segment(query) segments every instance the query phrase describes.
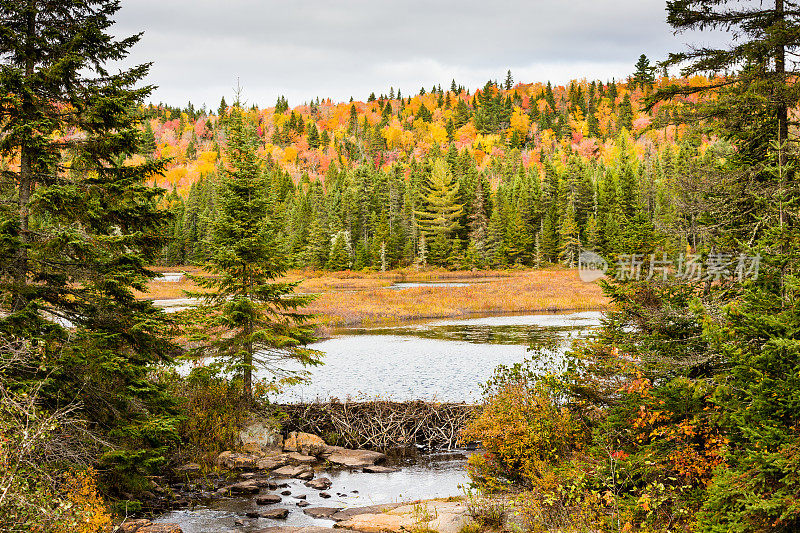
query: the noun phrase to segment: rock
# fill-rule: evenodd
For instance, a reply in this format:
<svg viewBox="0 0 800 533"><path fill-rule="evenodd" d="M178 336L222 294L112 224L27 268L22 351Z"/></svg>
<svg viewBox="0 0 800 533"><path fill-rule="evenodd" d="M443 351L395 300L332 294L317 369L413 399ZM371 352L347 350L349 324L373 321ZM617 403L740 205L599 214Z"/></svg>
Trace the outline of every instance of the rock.
<svg viewBox="0 0 800 533"><path fill-rule="evenodd" d="M382 453L366 450L351 450L343 448L339 448L331 453L326 458L329 462L349 467L361 467L372 466L386 459L386 455Z"/></svg>
<svg viewBox="0 0 800 533"><path fill-rule="evenodd" d="M241 473L239 477L244 480L249 480L254 478L257 474L253 472L248 472L244 473Z"/></svg>
<svg viewBox="0 0 800 533"><path fill-rule="evenodd" d="M283 477L296 478L306 473L311 473L313 478L313 471L310 467L303 465L299 466L285 466L277 469L273 471L273 474L279 477Z"/></svg>
<svg viewBox="0 0 800 533"><path fill-rule="evenodd" d="M134 519L132 520L128 520L122 523L119 527L119 533L134 533L142 527L151 525L153 523L149 520L145 519Z"/></svg>
<svg viewBox="0 0 800 533"><path fill-rule="evenodd" d="M256 533L348 533L340 529L333 529L326 527L308 526L304 527L294 526L274 526L270 527L266 527L255 532Z"/></svg>
<svg viewBox="0 0 800 533"><path fill-rule="evenodd" d="M260 490L260 484L256 481L245 481L224 487L224 490L233 494L257 494Z"/></svg>
<svg viewBox="0 0 800 533"><path fill-rule="evenodd" d="M290 490L286 490L281 492L282 495L287 496L291 495L291 491Z"/></svg>
<svg viewBox="0 0 800 533"><path fill-rule="evenodd" d="M256 461L256 467L260 470L272 470L288 465L289 461L288 457L284 453L279 455L272 455L261 458Z"/></svg>
<svg viewBox="0 0 800 533"><path fill-rule="evenodd" d="M328 519L336 513L343 509L336 507L311 507L304 509L304 513L314 518L319 519Z"/></svg>
<svg viewBox="0 0 800 533"><path fill-rule="evenodd" d="M312 480L314 477L314 472L310 470L297 475L296 477L301 480L306 481Z"/></svg>
<svg viewBox="0 0 800 533"><path fill-rule="evenodd" d="M306 482L305 486L318 490L325 490L331 487L332 483L330 479L322 477Z"/></svg>
<svg viewBox="0 0 800 533"><path fill-rule="evenodd" d="M345 520L337 523L337 527L352 529L366 533L392 532L397 533L416 530L430 530L442 533L457 533L470 520L466 504L460 501L429 500L413 504L402 505L388 511L377 513L372 512L361 514L356 514ZM420 517L420 506L424 506L425 512Z"/></svg>
<svg viewBox="0 0 800 533"><path fill-rule="evenodd" d="M301 500L297 502L296 505L301 508L307 507L310 505L307 501L303 500Z"/></svg>
<svg viewBox="0 0 800 533"><path fill-rule="evenodd" d="M216 458L215 462L217 466L227 469L255 469L258 457L252 454L238 453L228 451L224 451Z"/></svg>
<svg viewBox="0 0 800 533"><path fill-rule="evenodd" d="M289 512L289 510L285 508L278 508L265 511L260 513L260 518L277 519L287 519Z"/></svg>
<svg viewBox="0 0 800 533"><path fill-rule="evenodd" d="M320 492L319 495L322 498L326 499L331 498L331 495L329 493L325 492Z"/></svg>
<svg viewBox="0 0 800 533"><path fill-rule="evenodd" d="M174 469L174 472L178 474L182 474L195 473L200 471L201 469L200 465L196 463L188 463Z"/></svg>
<svg viewBox="0 0 800 533"><path fill-rule="evenodd" d="M275 495L271 494L272 495L265 495L257 497L255 501L257 505L268 505L280 503L282 499L279 495Z"/></svg>
<svg viewBox="0 0 800 533"><path fill-rule="evenodd" d="M392 467L390 467L375 465L373 466L368 466L363 468L363 472L368 473L388 473L397 472L399 469Z"/></svg>
<svg viewBox="0 0 800 533"><path fill-rule="evenodd" d="M306 455L318 455L326 450L327 446L323 439L315 435L301 432L290 432L282 447L285 451L296 452L300 452Z"/></svg>
<svg viewBox="0 0 800 533"><path fill-rule="evenodd" d="M388 503L386 504L368 506L343 509L331 516L330 518L338 522L347 520L357 515L364 514L374 514L383 513L408 504L402 503Z"/></svg>
<svg viewBox="0 0 800 533"><path fill-rule="evenodd" d="M166 523L160 524L154 524L145 526L138 529L135 533L183 533L182 529L178 525L174 524Z"/></svg>
<svg viewBox="0 0 800 533"><path fill-rule="evenodd" d="M239 432L239 441L243 447L252 446L259 448L278 446L283 445L283 439L277 427L271 420L253 419L247 426Z"/></svg>
<svg viewBox="0 0 800 533"><path fill-rule="evenodd" d="M257 511L249 511L244 514L249 518L260 518L260 513Z"/></svg>
<svg viewBox="0 0 800 533"><path fill-rule="evenodd" d="M298 452L290 452L286 455L291 462L303 464L311 464L317 461L316 457L312 455L305 455Z"/></svg>

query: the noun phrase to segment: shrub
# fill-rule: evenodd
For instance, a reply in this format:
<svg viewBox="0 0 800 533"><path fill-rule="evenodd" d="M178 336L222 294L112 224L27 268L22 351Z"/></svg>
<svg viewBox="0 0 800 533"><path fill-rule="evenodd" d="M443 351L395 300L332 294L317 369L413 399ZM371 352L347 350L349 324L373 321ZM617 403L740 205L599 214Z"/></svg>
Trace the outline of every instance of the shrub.
<svg viewBox="0 0 800 533"><path fill-rule="evenodd" d="M466 441L480 441L487 453L482 456L476 455L470 461L471 473L484 488L492 490L502 487L508 482L528 484L530 479L540 476L540 462L555 462L568 457L579 446L581 439L580 423L561 402L557 381L549 378L536 380L531 384L525 377L508 381L495 387L495 391L485 399L483 409L467 425L462 433L462 439Z"/></svg>

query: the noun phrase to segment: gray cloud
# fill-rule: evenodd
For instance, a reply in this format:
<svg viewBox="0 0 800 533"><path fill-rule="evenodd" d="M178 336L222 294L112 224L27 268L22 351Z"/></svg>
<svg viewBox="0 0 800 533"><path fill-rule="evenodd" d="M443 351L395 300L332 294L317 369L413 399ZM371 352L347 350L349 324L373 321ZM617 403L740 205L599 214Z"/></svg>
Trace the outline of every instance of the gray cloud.
<svg viewBox="0 0 800 533"><path fill-rule="evenodd" d="M113 31L121 36L142 31L146 32L126 63L155 62L147 81L159 86L151 99L181 106L190 101L215 107L223 94L229 99L239 77L247 101L270 106L281 93L294 105L315 97L364 99L371 92L388 92L390 85L409 94L437 83L448 86L451 77L474 90L488 79L502 78L509 67L518 81L552 81L559 83L582 77L607 79L629 75L639 54L645 53L653 60L663 59L668 51L680 49L682 39L674 37L665 21L665 0L530 0L526 2L506 0L452 1L408 0L402 3L379 0L292 0L283 2L246 0L131 0L124 2Z"/></svg>

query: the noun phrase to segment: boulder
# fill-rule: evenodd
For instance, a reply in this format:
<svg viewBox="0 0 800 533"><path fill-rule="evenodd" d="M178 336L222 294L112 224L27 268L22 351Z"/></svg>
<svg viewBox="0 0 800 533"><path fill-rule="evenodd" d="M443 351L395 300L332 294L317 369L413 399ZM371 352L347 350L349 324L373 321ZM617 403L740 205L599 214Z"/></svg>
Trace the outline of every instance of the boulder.
<svg viewBox="0 0 800 533"><path fill-rule="evenodd" d="M283 499L278 495L271 494L269 495L265 495L257 497L255 501L257 505L268 505L280 503Z"/></svg>
<svg viewBox="0 0 800 533"><path fill-rule="evenodd" d="M337 523L337 527L352 529L366 533L374 533L387 532L398 533L417 530L431 530L440 533L458 533L469 520L469 515L466 504L461 501L430 500L412 504L402 505L386 512L357 514L343 521ZM420 508L425 511L420 514Z"/></svg>
<svg viewBox="0 0 800 533"><path fill-rule="evenodd" d="M314 477L314 472L310 470L308 471L303 472L296 476L296 478L304 481L308 481L313 479Z"/></svg>
<svg viewBox="0 0 800 533"><path fill-rule="evenodd" d="M306 455L318 455L326 450L327 446L323 439L316 435L300 432L290 432L283 444L283 450L291 452L299 452Z"/></svg>
<svg viewBox="0 0 800 533"><path fill-rule="evenodd" d="M258 460L258 456L252 454L242 453L238 453L230 451L224 451L215 460L216 465L222 468L233 470L238 469L254 469Z"/></svg>
<svg viewBox="0 0 800 533"><path fill-rule="evenodd" d="M289 464L289 460L287 454L277 454L275 455L269 455L261 458L256 461L256 467L260 470L273 470L285 466Z"/></svg>
<svg viewBox="0 0 800 533"><path fill-rule="evenodd" d="M260 515L261 518L274 519L278 519L282 520L288 518L289 510L285 508L277 508L266 511L261 512Z"/></svg>
<svg viewBox="0 0 800 533"><path fill-rule="evenodd" d="M301 508L307 507L310 505L307 501L303 500L301 500L297 502L296 505Z"/></svg>
<svg viewBox="0 0 800 533"><path fill-rule="evenodd" d="M257 481L246 481L227 486L219 490L223 490L232 494L257 494L261 488L261 484Z"/></svg>
<svg viewBox="0 0 800 533"><path fill-rule="evenodd" d="M239 441L243 447L248 446L258 448L281 446L283 439L276 424L270 419L252 419L239 433Z"/></svg>
<svg viewBox="0 0 800 533"><path fill-rule="evenodd" d="M256 533L348 533L340 529L332 529L328 527L306 526L307 527L291 526L274 526L270 527L266 527L255 532Z"/></svg>
<svg viewBox="0 0 800 533"><path fill-rule="evenodd" d="M389 467L377 465L372 466L368 466L363 468L363 472L368 473L388 473L397 472L399 469L393 467Z"/></svg>
<svg viewBox="0 0 800 533"><path fill-rule="evenodd" d="M291 478L297 478L302 475L310 473L313 478L313 470L307 466L302 465L300 466L285 466L277 469L273 471L273 474L278 477Z"/></svg>
<svg viewBox="0 0 800 533"><path fill-rule="evenodd" d="M322 477L306 482L305 486L318 490L326 490L331 487L332 483L330 479Z"/></svg>
<svg viewBox="0 0 800 533"><path fill-rule="evenodd" d="M316 519L330 519L331 515L332 516L343 509L336 507L308 507L303 510L304 513Z"/></svg>
<svg viewBox="0 0 800 533"><path fill-rule="evenodd" d="M388 503L384 504L360 507L354 507L342 509L329 518L338 522L347 520L355 516L362 514L377 514L386 512L405 505L405 503L396 502L394 503Z"/></svg>
<svg viewBox="0 0 800 533"><path fill-rule="evenodd" d="M142 527L138 529L135 533L183 533L182 529L178 525L174 524L166 523L159 524L153 524Z"/></svg>
<svg viewBox="0 0 800 533"><path fill-rule="evenodd" d="M382 453L368 450L352 450L338 447L326 456L328 462L340 465L354 468L361 467L372 466L386 459L386 455Z"/></svg>
<svg viewBox="0 0 800 533"><path fill-rule="evenodd" d="M130 520L127 520L119 526L119 533L134 533L144 526L152 525L152 521L145 519L134 519Z"/></svg>
<svg viewBox="0 0 800 533"><path fill-rule="evenodd" d="M309 464L313 463L317 461L317 457L310 455L305 455L298 452L289 452L286 456L290 461L294 463L305 464Z"/></svg>

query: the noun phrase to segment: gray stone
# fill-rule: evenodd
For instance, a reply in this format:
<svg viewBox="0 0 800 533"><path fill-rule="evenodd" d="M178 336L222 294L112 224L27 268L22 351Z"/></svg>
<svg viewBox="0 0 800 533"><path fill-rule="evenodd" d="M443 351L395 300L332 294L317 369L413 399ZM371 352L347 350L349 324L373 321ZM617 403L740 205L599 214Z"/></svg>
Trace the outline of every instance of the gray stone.
<svg viewBox="0 0 800 533"><path fill-rule="evenodd" d="M336 507L311 507L304 509L304 513L314 518L321 519L327 519L343 509Z"/></svg>
<svg viewBox="0 0 800 533"><path fill-rule="evenodd" d="M314 472L310 470L305 472L304 472L296 476L298 480L299 479L305 481L312 480L314 477Z"/></svg>
<svg viewBox="0 0 800 533"><path fill-rule="evenodd" d="M278 428L271 420L253 420L239 432L239 441L243 446L250 445L254 445L262 447L279 446L283 444L283 440Z"/></svg>
<svg viewBox="0 0 800 533"><path fill-rule="evenodd" d="M260 518L275 519L286 519L288 516L289 510L285 508L278 508L265 511L260 513Z"/></svg>
<svg viewBox="0 0 800 533"><path fill-rule="evenodd" d="M388 504L383 504L368 506L343 509L332 515L329 518L337 522L347 520L355 516L363 514L377 514L392 510L403 505L407 505L404 503L386 503Z"/></svg>
<svg viewBox="0 0 800 533"><path fill-rule="evenodd" d="M252 454L238 453L228 451L224 451L216 458L215 463L220 467L233 470L236 469L255 469L258 457Z"/></svg>
<svg viewBox="0 0 800 533"><path fill-rule="evenodd" d="M313 477L313 471L310 467L303 465L299 466L285 466L277 469L273 471L273 474L280 477L296 478L306 473L311 473Z"/></svg>
<svg viewBox="0 0 800 533"><path fill-rule="evenodd" d="M325 490L331 487L332 483L330 479L323 477L306 482L305 486L318 490Z"/></svg>
<svg viewBox="0 0 800 533"><path fill-rule="evenodd" d="M176 524L162 523L158 524L147 525L135 530L135 533L183 533L181 527Z"/></svg>
<svg viewBox="0 0 800 533"><path fill-rule="evenodd" d="M228 492L235 494L255 494L259 492L261 488L258 482L254 481L245 481L231 485L230 485L219 490L218 492L222 491L223 493Z"/></svg>
<svg viewBox="0 0 800 533"><path fill-rule="evenodd" d="M270 527L266 527L255 532L256 533L347 533L348 530L344 529L332 529L328 527L306 526L307 527L289 526L274 526Z"/></svg>
<svg viewBox="0 0 800 533"><path fill-rule="evenodd" d="M333 451L325 457L329 462L349 467L361 467L372 466L386 459L386 455L382 453L368 450L353 450L337 447L339 449Z"/></svg>
<svg viewBox="0 0 800 533"><path fill-rule="evenodd" d="M260 470L273 470L288 465L289 461L287 454L277 454L266 456L257 460L255 466Z"/></svg>
<svg viewBox="0 0 800 533"><path fill-rule="evenodd" d="M305 455L298 452L290 452L285 455L291 462L303 464L311 464L317 461L316 457L312 455Z"/></svg>
<svg viewBox="0 0 800 533"><path fill-rule="evenodd" d="M397 472L399 469L393 467L389 467L377 465L372 466L368 466L363 468L363 472L368 473L388 473Z"/></svg>

